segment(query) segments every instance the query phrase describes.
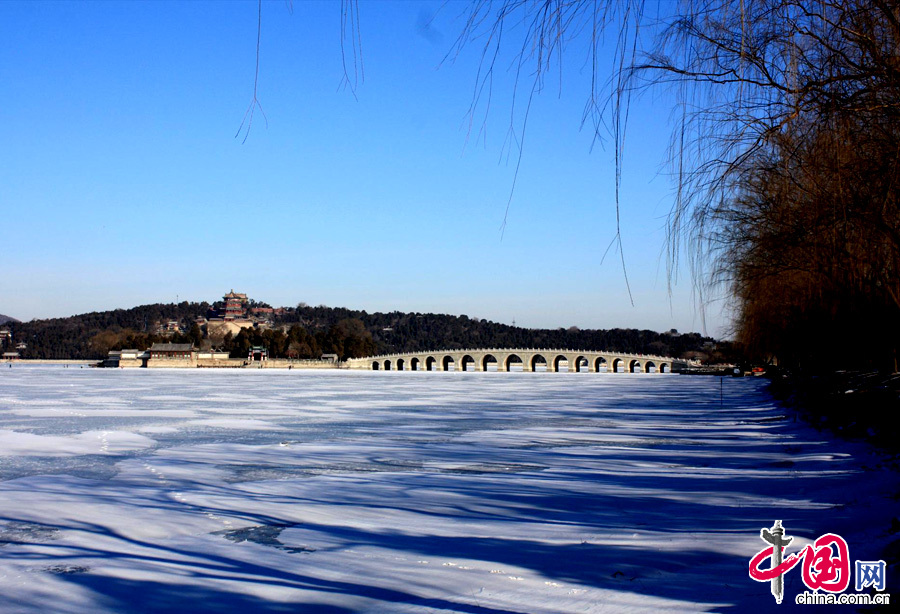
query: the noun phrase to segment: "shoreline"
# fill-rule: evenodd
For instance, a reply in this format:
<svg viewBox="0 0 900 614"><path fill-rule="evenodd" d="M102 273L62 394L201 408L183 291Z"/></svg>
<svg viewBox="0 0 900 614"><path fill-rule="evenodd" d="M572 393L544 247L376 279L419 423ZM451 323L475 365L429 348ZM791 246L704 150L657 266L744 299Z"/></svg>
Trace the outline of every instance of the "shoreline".
<svg viewBox="0 0 900 614"><path fill-rule="evenodd" d="M0 364L8 364L12 365L16 364L37 365L41 364L56 365L89 365L94 366L103 362L99 359L20 359L8 360L0 360Z"/></svg>
<svg viewBox="0 0 900 614"><path fill-rule="evenodd" d="M842 439L863 441L890 453L900 453L900 429L887 419L900 408L900 374L886 374L870 371L837 371L829 374L793 374L770 378L769 393L787 408L796 412L804 421L817 430L825 429Z"/></svg>

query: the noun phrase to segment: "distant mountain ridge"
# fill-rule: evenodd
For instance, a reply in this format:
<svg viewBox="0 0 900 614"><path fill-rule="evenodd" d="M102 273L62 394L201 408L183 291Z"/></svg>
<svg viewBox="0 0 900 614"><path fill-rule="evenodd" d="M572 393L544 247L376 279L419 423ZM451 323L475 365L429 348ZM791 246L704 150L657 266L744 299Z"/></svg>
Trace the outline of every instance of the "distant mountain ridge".
<svg viewBox="0 0 900 614"><path fill-rule="evenodd" d="M20 323L20 320L17 319L3 314L0 314L0 325L2 325L8 323Z"/></svg>

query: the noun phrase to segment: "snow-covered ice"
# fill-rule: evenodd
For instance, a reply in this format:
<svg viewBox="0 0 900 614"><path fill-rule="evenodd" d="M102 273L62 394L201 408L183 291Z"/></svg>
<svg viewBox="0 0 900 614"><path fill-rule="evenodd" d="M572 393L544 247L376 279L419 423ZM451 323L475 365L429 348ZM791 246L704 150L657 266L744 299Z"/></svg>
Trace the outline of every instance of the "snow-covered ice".
<svg viewBox="0 0 900 614"><path fill-rule="evenodd" d="M775 607L768 585L748 577L748 559L765 546L758 532L780 518L798 548L829 531L847 538L852 559L872 560L896 537L900 484L895 461L861 444L841 442L798 421L766 395L761 379L726 379L721 403L719 378L627 374L415 373L195 370L81 370L17 365L0 373L0 612L90 614L130 612L459 612L475 614L757 610ZM785 575L785 601L778 610L793 610L793 595L803 590L798 570Z"/></svg>

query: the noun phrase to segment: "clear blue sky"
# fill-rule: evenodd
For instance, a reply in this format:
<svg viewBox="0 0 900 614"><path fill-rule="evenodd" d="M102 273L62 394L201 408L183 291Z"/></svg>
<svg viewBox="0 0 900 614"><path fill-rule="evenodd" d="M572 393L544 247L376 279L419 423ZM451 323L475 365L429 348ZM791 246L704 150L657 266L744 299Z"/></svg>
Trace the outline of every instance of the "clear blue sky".
<svg viewBox="0 0 900 614"><path fill-rule="evenodd" d="M583 54L574 45L561 74L534 102L518 181L502 241L500 232L516 162L504 154L513 77L500 70L483 138L469 133L466 122L479 58L477 45L469 48L454 62L441 64L463 24L456 17L465 5L451 3L424 29L441 2L361 2L360 18L365 79L354 96L342 84L339 2L273 2L263 5L259 97L268 125L258 112L246 142L234 138L252 96L257 22L256 2L0 2L0 123L0 211L3 223L0 312L23 320L179 300L215 300L232 288L275 305L322 304L378 311L397 310L461 314L531 327L635 328L701 330L702 324L686 270L669 296L663 252L672 185L663 174L671 104L665 97L641 100L633 110L628 136L622 194L622 232L634 306L629 301L618 255L600 259L615 233L612 147L591 147L591 131L580 126L588 83ZM707 333L721 335L725 317L714 307L708 314Z"/></svg>

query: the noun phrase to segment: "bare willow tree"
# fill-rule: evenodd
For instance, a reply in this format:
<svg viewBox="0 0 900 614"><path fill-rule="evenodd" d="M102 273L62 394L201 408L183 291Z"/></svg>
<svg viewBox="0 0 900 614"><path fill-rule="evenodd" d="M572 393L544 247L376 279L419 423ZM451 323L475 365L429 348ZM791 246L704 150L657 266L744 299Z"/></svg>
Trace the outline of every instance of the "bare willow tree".
<svg viewBox="0 0 900 614"><path fill-rule="evenodd" d="M874 366L896 371L900 334L900 203L898 199L900 172L900 4L870 0L813 3L767 0L745 3L740 10L702 13L673 25L665 42L680 51L682 55L656 53L645 66L704 86L707 101L714 92L724 94L693 116L693 141L698 144L681 180L698 270L711 281L727 284L738 305L737 334L746 347L758 355L774 355L790 366L821 368Z"/></svg>
<svg viewBox="0 0 900 614"><path fill-rule="evenodd" d="M725 289L737 303L736 335L754 352L800 366L826 357L827 365L876 363L896 370L900 313L900 217L897 198L900 180L900 5L897 0L685 0L675 3L622 0L571 1L565 0L476 0L468 10L457 48L479 43L482 59L471 110L472 117L489 107L494 74L511 35L515 84L510 137L521 153L532 99L578 40L586 42L591 78L583 120L612 141L616 158L616 204L619 208L619 179L632 93L668 86L677 112L669 159L674 178L674 197L669 219L668 262L672 273L681 254L688 255L701 290ZM604 36L615 42L612 65L603 44ZM525 109L516 117L516 104Z"/></svg>

